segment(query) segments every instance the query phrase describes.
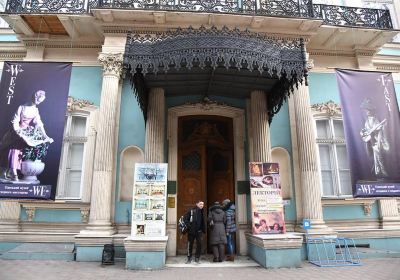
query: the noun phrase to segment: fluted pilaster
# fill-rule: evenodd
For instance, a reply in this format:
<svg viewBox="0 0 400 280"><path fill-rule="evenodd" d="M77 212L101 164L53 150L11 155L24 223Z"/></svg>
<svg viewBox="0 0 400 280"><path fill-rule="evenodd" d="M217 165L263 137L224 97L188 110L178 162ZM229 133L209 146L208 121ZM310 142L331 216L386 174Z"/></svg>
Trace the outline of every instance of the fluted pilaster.
<svg viewBox="0 0 400 280"><path fill-rule="evenodd" d="M265 92L257 90L251 92L251 102L250 100L251 113L253 144L252 142L253 150L253 160L257 162L271 162L272 158L271 155L271 151L270 132L268 118L266 97Z"/></svg>
<svg viewBox="0 0 400 280"><path fill-rule="evenodd" d="M164 149L165 127L165 102L164 89L160 88L151 88L149 95L148 109L146 127L145 157L144 155L145 162L152 163L160 163L164 162Z"/></svg>
<svg viewBox="0 0 400 280"><path fill-rule="evenodd" d="M20 205L18 202L8 201L0 201L0 232L19 231L19 223L20 209Z"/></svg>
<svg viewBox="0 0 400 280"><path fill-rule="evenodd" d="M320 173L318 162L319 163L314 126L314 122L311 111L309 97L309 90L307 86L303 85L299 85L298 89L293 93L297 133L298 148L301 182L303 214L303 218L307 218L311 220L313 229L320 229L327 228L323 220L323 216L321 200Z"/></svg>
<svg viewBox="0 0 400 280"><path fill-rule="evenodd" d="M393 228L400 229L400 217L398 208L397 201L396 199L380 199L379 202L380 215L381 223L381 227L386 229L389 228Z"/></svg>
<svg viewBox="0 0 400 280"><path fill-rule="evenodd" d="M122 69L123 54L114 54L100 53L99 60L103 66L103 79L98 121L98 129L95 153L95 158L93 176L91 206L88 230L94 233L108 234L112 234L114 230L111 223L112 188L114 180L113 175L113 168L115 165L116 124L118 108L119 81Z"/></svg>

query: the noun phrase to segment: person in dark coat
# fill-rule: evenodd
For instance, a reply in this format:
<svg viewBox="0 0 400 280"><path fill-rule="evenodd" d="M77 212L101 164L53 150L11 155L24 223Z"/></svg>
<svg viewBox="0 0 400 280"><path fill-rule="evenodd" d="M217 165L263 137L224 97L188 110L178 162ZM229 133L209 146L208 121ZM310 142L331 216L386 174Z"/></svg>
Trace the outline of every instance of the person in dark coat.
<svg viewBox="0 0 400 280"><path fill-rule="evenodd" d="M185 222L189 225L188 235L187 254L187 259L186 264L191 263L192 259L193 244L196 239L196 245L195 262L199 264L201 252L201 243L202 235L206 229L204 216L203 212L204 202L200 200L196 203L196 207L193 208L186 212L184 218Z"/></svg>
<svg viewBox="0 0 400 280"><path fill-rule="evenodd" d="M222 206L226 214L227 221L226 223L227 245L227 252L228 254L226 259L229 261L234 261L235 247L235 233L237 229L236 227L235 216L235 208L236 210L234 203L229 200L230 199L225 199L222 204Z"/></svg>
<svg viewBox="0 0 400 280"><path fill-rule="evenodd" d="M215 202L213 206L210 209L208 220L208 225L209 223L210 229L209 242L212 247L213 255L214 257L213 262L221 262L225 260L225 244L227 244L226 231L225 232L226 219L226 215L219 202Z"/></svg>

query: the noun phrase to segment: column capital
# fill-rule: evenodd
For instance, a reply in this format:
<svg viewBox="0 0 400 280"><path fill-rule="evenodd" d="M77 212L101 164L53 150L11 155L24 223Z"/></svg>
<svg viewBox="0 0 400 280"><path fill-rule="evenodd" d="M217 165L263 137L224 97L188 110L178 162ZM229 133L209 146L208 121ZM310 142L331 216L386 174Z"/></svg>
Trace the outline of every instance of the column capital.
<svg viewBox="0 0 400 280"><path fill-rule="evenodd" d="M104 75L114 75L120 77L122 73L123 65L123 54L121 53L100 53L98 58L100 62L103 66Z"/></svg>

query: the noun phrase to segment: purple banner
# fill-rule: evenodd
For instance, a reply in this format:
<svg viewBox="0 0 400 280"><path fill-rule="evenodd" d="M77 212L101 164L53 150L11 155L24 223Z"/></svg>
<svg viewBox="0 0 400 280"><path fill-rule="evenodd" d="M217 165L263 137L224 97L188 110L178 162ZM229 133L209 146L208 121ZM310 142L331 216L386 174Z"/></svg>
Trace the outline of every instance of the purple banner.
<svg viewBox="0 0 400 280"><path fill-rule="evenodd" d="M400 149L400 115L396 98L393 80L391 73L356 71L338 69L336 73L340 94L344 125L353 189L354 197L389 197L400 196Z"/></svg>
<svg viewBox="0 0 400 280"><path fill-rule="evenodd" d="M0 198L25 199L55 199L61 152L70 78L72 67L71 63L17 62L5 62L0 85L0 145Z"/></svg>

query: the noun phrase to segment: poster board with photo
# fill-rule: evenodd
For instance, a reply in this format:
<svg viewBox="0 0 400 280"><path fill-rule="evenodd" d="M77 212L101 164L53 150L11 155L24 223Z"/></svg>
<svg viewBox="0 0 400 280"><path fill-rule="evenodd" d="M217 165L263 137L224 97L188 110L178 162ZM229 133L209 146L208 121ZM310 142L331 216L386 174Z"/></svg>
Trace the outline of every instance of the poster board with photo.
<svg viewBox="0 0 400 280"><path fill-rule="evenodd" d="M250 162L249 165L250 182L251 204L252 226L252 230L253 234L268 234L285 233L286 229L284 219L283 199L282 198L281 182L279 172L279 163L274 163Z"/></svg>
<svg viewBox="0 0 400 280"><path fill-rule="evenodd" d="M137 163L135 166L133 193L132 214L132 222L131 235L136 237L145 236L165 236L166 232L166 215L167 175L167 164L163 163Z"/></svg>

